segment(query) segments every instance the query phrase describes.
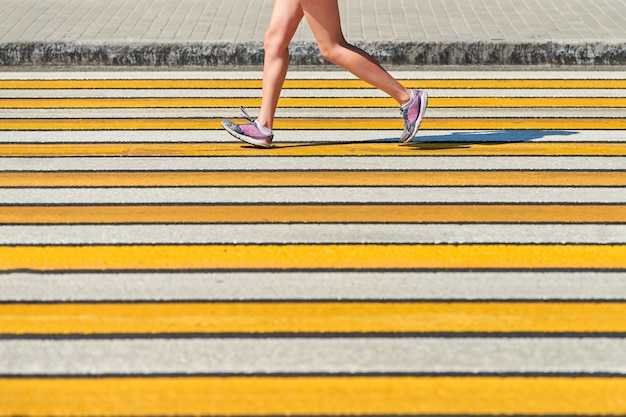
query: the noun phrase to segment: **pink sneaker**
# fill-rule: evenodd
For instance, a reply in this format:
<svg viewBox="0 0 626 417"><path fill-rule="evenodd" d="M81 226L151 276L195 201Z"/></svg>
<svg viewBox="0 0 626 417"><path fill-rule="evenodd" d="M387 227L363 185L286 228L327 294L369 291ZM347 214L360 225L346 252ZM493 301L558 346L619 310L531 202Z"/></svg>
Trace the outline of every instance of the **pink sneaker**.
<svg viewBox="0 0 626 417"><path fill-rule="evenodd" d="M408 143L414 138L418 131L426 110L428 100L428 96L426 92L422 90L412 90L412 97L410 102L400 108L404 121L404 130L400 139L402 143Z"/></svg>
<svg viewBox="0 0 626 417"><path fill-rule="evenodd" d="M222 123L223 128L234 137L244 142L248 143L257 147L268 148L272 146L273 135L272 131L257 123L247 112L242 106L240 109L244 118L250 121L250 123L241 125L233 123L228 120L224 120Z"/></svg>

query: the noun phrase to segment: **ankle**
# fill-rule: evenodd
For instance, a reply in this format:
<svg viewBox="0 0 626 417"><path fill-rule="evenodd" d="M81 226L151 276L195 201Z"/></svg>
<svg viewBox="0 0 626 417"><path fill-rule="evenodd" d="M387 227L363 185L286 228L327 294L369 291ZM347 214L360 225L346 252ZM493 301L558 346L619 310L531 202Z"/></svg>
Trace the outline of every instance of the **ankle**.
<svg viewBox="0 0 626 417"><path fill-rule="evenodd" d="M272 129L268 127L262 123L257 120L254 121L256 122L254 122L257 127L263 134L267 134L268 135L272 134Z"/></svg>
<svg viewBox="0 0 626 417"><path fill-rule="evenodd" d="M266 119L260 116L255 119L255 121L259 127L260 126L261 126L267 129L272 130L272 123L271 123Z"/></svg>
<svg viewBox="0 0 626 417"><path fill-rule="evenodd" d="M402 108L406 106L410 103L413 98L414 94L412 90L409 90L407 89L405 94L401 99L399 102Z"/></svg>

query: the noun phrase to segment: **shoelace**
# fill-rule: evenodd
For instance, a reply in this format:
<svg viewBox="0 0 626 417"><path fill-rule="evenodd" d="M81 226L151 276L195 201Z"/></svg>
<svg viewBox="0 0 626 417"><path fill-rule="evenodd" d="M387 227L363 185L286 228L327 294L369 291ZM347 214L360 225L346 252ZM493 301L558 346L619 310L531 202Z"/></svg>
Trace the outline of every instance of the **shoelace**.
<svg viewBox="0 0 626 417"><path fill-rule="evenodd" d="M268 134L263 132L264 127L263 127L256 123L255 119L249 115L245 108L242 106L240 106L240 110L242 114L242 116L253 124L254 124L257 129L258 130L263 134ZM269 134L271 135L272 134L271 130L269 130Z"/></svg>
<svg viewBox="0 0 626 417"><path fill-rule="evenodd" d="M404 120L407 120L408 118L408 114L410 106L405 106L407 107L401 106L400 109L401 116L402 116Z"/></svg>
<svg viewBox="0 0 626 417"><path fill-rule="evenodd" d="M255 119L251 117L243 106L242 107L241 105L240 110L244 118L253 123L255 120Z"/></svg>

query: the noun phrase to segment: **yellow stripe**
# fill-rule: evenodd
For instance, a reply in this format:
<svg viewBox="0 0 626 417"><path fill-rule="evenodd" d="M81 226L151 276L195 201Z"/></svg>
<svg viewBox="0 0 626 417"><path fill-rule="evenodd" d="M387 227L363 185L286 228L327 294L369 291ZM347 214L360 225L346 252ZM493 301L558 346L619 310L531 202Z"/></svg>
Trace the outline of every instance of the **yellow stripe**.
<svg viewBox="0 0 626 417"><path fill-rule="evenodd" d="M261 89L262 83L261 79L251 80L219 80L215 79L199 80L169 80L165 79L151 80L117 80L106 79L102 80L0 80L0 89ZM622 79L605 80L599 79L578 80L556 79L521 79L502 80L494 79L427 79L423 80L401 80L402 84L409 88L440 89L585 89L626 89L626 80ZM373 88L361 80L314 80L285 80L284 89L328 89Z"/></svg>
<svg viewBox="0 0 626 417"><path fill-rule="evenodd" d="M173 416L197 415L216 416L319 415L602 415L622 415L626 413L626 378L572 377L498 377L494 376L450 377L286 377L253 377L115 378L64 378L40 379L34 378L0 379L0 416L22 415L26 417L79 415L84 416L146 416L150 415Z"/></svg>
<svg viewBox="0 0 626 417"><path fill-rule="evenodd" d="M44 109L67 108L225 108L242 106L251 108L260 107L261 102L260 98L148 98L138 97L136 98L12 98L0 99L0 108L30 109L39 108ZM433 97L429 99L429 107L436 108L538 108L621 108L626 107L626 98L604 97L587 98L577 97L573 98L553 97ZM314 98L280 98L279 107L288 108L380 108L397 107L397 103L391 98L333 97L316 97Z"/></svg>
<svg viewBox="0 0 626 417"><path fill-rule="evenodd" d="M543 303L499 302L478 303L466 302L432 303L343 302L327 303L312 302L300 303L287 302L281 303L244 302L240 303L178 303L48 304L0 304L0 334L102 334L273 333L449 333L469 332L476 333L556 332L591 333L626 333L626 303L570 303L548 302Z"/></svg>
<svg viewBox="0 0 626 417"><path fill-rule="evenodd" d="M477 222L520 223L626 223L626 207L622 205L565 205L489 205L485 206L467 205L326 205L251 205L185 206L41 206L0 207L0 224L78 224L93 223L98 224L153 223L331 223L339 222L364 223L473 223Z"/></svg>
<svg viewBox="0 0 626 417"><path fill-rule="evenodd" d="M260 171L250 172L179 172L86 172L66 173L0 172L0 187L157 187L161 186L176 187L262 186L626 186L626 171L602 172L533 171L529 172L509 171L484 172L468 171L438 172L405 172L401 174L393 171L369 172L323 171L301 172Z"/></svg>
<svg viewBox="0 0 626 417"><path fill-rule="evenodd" d="M112 143L67 144L0 144L0 157L79 157L83 156L158 157L213 156L248 156L255 153L270 156L439 156L443 155L466 156L531 156L626 156L626 146L620 143L539 143L535 142L513 143L485 143L481 144L456 142L446 143L421 143L417 142L402 146L397 143L320 143L313 146L309 143L279 143L271 149L257 150L237 142L233 143Z"/></svg>
<svg viewBox="0 0 626 417"><path fill-rule="evenodd" d="M0 130L167 130L222 130L222 119L210 118L172 118L90 119L0 119ZM626 130L626 118L426 118L422 124L422 130L502 130L510 129L523 130L527 129L538 130L580 130L591 129L614 130ZM275 120L275 129L292 130L402 130L402 121L398 118L284 118Z"/></svg>
<svg viewBox="0 0 626 417"><path fill-rule="evenodd" d="M46 247L12 246L0 247L1 271L22 270L53 271L60 270L190 270L221 269L436 269L521 269L626 269L626 245L503 245L493 244L471 245L352 245L200 245L178 246L161 245L147 246L54 246Z"/></svg>

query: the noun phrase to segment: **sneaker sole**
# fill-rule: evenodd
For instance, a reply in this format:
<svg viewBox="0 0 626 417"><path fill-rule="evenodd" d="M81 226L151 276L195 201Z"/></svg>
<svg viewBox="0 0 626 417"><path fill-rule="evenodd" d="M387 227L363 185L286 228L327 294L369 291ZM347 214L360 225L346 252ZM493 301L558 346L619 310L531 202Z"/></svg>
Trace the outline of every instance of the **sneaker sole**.
<svg viewBox="0 0 626 417"><path fill-rule="evenodd" d="M422 91L422 95L420 100L420 112L414 128L410 136L406 139L401 142L403 143L407 143L411 141L415 137L419 130L422 121L426 111L428 100L428 95L426 91Z"/></svg>
<svg viewBox="0 0 626 417"><path fill-rule="evenodd" d="M268 148L272 147L271 141L269 144L265 141L252 138L238 133L230 129L226 125L222 124L223 128L232 136L241 141L252 145L256 147L263 148Z"/></svg>

